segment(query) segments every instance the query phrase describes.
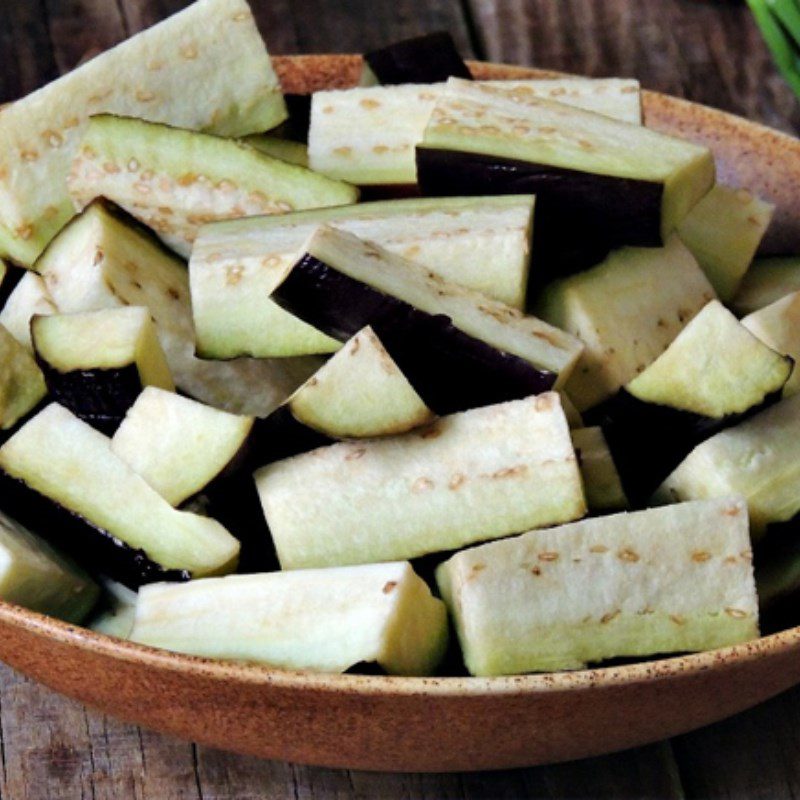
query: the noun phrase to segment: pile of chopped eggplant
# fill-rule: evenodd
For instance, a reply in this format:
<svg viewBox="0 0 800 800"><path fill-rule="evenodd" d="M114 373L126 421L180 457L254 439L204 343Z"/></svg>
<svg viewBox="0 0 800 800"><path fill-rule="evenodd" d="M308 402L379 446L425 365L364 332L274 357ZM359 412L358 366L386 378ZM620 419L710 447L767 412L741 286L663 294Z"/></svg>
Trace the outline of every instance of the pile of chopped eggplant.
<svg viewBox="0 0 800 800"><path fill-rule="evenodd" d="M718 184L709 148L645 128L636 80L571 78L476 82L448 34L436 33L367 53L359 86L285 98L246 0L200 1L3 110L0 129L0 599L110 635L177 652L316 671L494 675L576 669L614 659L708 650L753 639L800 602L800 257L757 257L774 208L742 187Z"/></svg>

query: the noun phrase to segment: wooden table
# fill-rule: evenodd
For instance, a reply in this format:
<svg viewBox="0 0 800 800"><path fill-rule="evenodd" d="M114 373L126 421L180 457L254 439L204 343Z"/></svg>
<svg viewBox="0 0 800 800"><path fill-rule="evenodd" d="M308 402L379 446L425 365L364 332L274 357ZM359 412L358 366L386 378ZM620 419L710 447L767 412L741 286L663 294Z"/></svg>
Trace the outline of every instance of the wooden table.
<svg viewBox="0 0 800 800"><path fill-rule="evenodd" d="M327 770L260 761L190 745L94 713L2 668L0 672L0 797L9 800L90 797L94 799L247 798L459 798L695 797L792 798L800 795L800 688L736 718L671 741L621 754L571 764L501 773L396 776ZM800 125L800 106L778 76L743 3L682 0L255 0L253 5L272 53L353 52L442 27L452 31L464 55L593 75L636 76L645 86L723 108L795 133ZM75 65L80 59L110 45L188 4L179 0L0 0L0 103L16 98Z"/></svg>

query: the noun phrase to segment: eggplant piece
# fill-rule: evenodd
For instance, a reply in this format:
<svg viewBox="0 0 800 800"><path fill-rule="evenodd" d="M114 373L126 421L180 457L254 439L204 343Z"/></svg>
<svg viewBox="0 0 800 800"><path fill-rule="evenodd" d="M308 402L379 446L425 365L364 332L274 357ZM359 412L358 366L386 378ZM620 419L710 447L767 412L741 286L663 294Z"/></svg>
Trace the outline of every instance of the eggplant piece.
<svg viewBox="0 0 800 800"><path fill-rule="evenodd" d="M732 309L741 316L748 315L769 305L789 294L800 290L800 256L775 257L756 259L745 275L738 292L731 302Z"/></svg>
<svg viewBox="0 0 800 800"><path fill-rule="evenodd" d="M284 98L289 116L271 132L275 135L305 145L308 141L310 122L312 95L308 94L286 93Z"/></svg>
<svg viewBox="0 0 800 800"><path fill-rule="evenodd" d="M301 167L308 167L308 157L307 146L299 142L266 135L251 135L241 140L246 144L264 154Z"/></svg>
<svg viewBox="0 0 800 800"><path fill-rule="evenodd" d="M200 227L215 220L267 214L281 214L292 210L349 204L358 201L358 191L353 187L282 160L271 157L238 141L130 118L100 115L92 117L73 161L68 180L70 196L79 210L98 197L106 197L157 232L167 245L187 258Z"/></svg>
<svg viewBox="0 0 800 800"><path fill-rule="evenodd" d="M49 246L35 265L61 313L84 312L130 305L147 307L155 321L159 337L178 388L200 401L236 413L266 416L319 366L316 359L286 359L280 362L245 360L227 363L196 359L188 276L184 262L167 250L152 234L119 209L106 202L95 202L70 223Z"/></svg>
<svg viewBox="0 0 800 800"><path fill-rule="evenodd" d="M476 677L584 668L587 663L619 657L708 650L754 639L759 635L758 612L745 504L739 496L590 519L466 550L443 564L437 572L440 591L454 618L468 670Z"/></svg>
<svg viewBox="0 0 800 800"><path fill-rule="evenodd" d="M101 579L101 584L104 590L104 599L101 604L101 609L88 621L88 627L95 632L122 639L128 639L132 631L138 594L128 587L110 579Z"/></svg>
<svg viewBox="0 0 800 800"><path fill-rule="evenodd" d="M548 280L577 272L595 263L612 249L625 245L658 247L714 184L714 161L708 148L553 101L531 97L522 103L488 85L451 79L436 102L422 140L417 146L417 178L423 195L533 193L538 197L534 232L536 269L533 275L538 287Z"/></svg>
<svg viewBox="0 0 800 800"><path fill-rule="evenodd" d="M50 239L75 214L65 186L69 167L91 115L109 113L138 117L225 136L241 136L271 129L287 116L277 77L246 0L201 0L180 13L87 62L66 75L5 108L0 121L0 175L7 176L0 183L0 251L29 267Z"/></svg>
<svg viewBox="0 0 800 800"><path fill-rule="evenodd" d="M422 141L431 113L446 84L384 86L315 92L312 99L309 135L309 163L312 168L324 174L365 187L380 187L393 193L415 191L417 176L414 147ZM641 119L638 82L629 80L570 78L566 79L545 79L487 82L494 92L507 94L511 102L523 104L538 97L552 98L562 103L590 110L637 124ZM464 194L476 194L471 189Z"/></svg>
<svg viewBox="0 0 800 800"><path fill-rule="evenodd" d="M31 355L4 327L0 324L0 431L7 431L11 429L43 400L47 393L44 376Z"/></svg>
<svg viewBox="0 0 800 800"><path fill-rule="evenodd" d="M783 388L784 397L800 392L800 320L800 291L796 291L759 310L752 313L742 319L742 324L770 348L793 359L795 366L790 378Z"/></svg>
<svg viewBox="0 0 800 800"><path fill-rule="evenodd" d="M195 245L190 264L190 283L198 353L205 358L228 358L244 355L263 357L335 351L341 345L277 306L269 297L287 267L296 260L297 253L319 224L327 224L369 240L422 265L446 279L484 293L519 309L525 304L533 213L532 196L492 198L456 198L378 202L212 224L203 229Z"/></svg>
<svg viewBox="0 0 800 800"><path fill-rule="evenodd" d="M281 307L342 342L369 324L389 354L423 400L435 413L448 413L538 393L563 384L582 350L577 339L532 317L523 317L518 311L472 291L450 284L422 267L347 233L321 226L306 244L304 254L273 292L273 298Z"/></svg>
<svg viewBox="0 0 800 800"><path fill-rule="evenodd" d="M31 334L37 361L43 372L48 389L54 400L103 433L111 436L145 386L156 386L172 392L175 387L149 311L143 307L127 307L72 314L57 314L32 318Z"/></svg>
<svg viewBox="0 0 800 800"><path fill-rule="evenodd" d="M16 288L20 281L29 271L19 267L7 265L4 261L0 260L0 309L4 308L9 298Z"/></svg>
<svg viewBox="0 0 800 800"><path fill-rule="evenodd" d="M597 426L573 429L571 434L583 481L587 504L589 512L602 513L627 509L629 504L616 467L615 462L607 443L602 428Z"/></svg>
<svg viewBox="0 0 800 800"><path fill-rule="evenodd" d="M409 84L432 84L445 81L452 76L468 79L472 77L469 69L459 54L452 36L447 31L438 31L433 33L415 37L396 42L388 46L364 53L364 60L379 83L384 85Z"/></svg>
<svg viewBox="0 0 800 800"><path fill-rule="evenodd" d="M557 394L548 394L444 417L426 429L401 436L336 444L264 467L256 473L256 483L282 568L289 569L342 565L418 557L581 517L586 510L581 479L569 431Z"/></svg>
<svg viewBox="0 0 800 800"><path fill-rule="evenodd" d="M700 201L678 225L678 235L697 259L720 299L727 303L734 297L768 227L774 211L774 205L762 200L743 189L732 188L718 184Z"/></svg>
<svg viewBox="0 0 800 800"><path fill-rule="evenodd" d="M722 496L734 493L744 495L749 507L752 539L757 541L763 538L768 526L789 521L800 512L800 394L783 400L734 427L724 430L696 447L667 478L652 497L654 503L670 503L686 500Z"/></svg>
<svg viewBox="0 0 800 800"><path fill-rule="evenodd" d="M602 425L629 496L636 502L644 502L660 484L698 444L723 429L739 422L777 401L793 367L792 360L771 349L752 334L719 301L712 301L698 313L660 356L617 395L594 409L588 416L593 422Z"/></svg>
<svg viewBox="0 0 800 800"><path fill-rule="evenodd" d="M583 340L586 349L564 388L581 413L610 397L654 361L698 312L715 297L714 290L691 254L676 236L663 248L624 248L614 252L602 263L592 269L549 285L538 301L534 311L543 319Z"/></svg>
<svg viewBox="0 0 800 800"><path fill-rule="evenodd" d="M111 451L109 439L54 402L32 418L0 448L0 468L4 476L2 497L4 510L93 569L132 587L149 581L221 574L235 570L240 544L222 525L211 519L175 510Z"/></svg>
<svg viewBox="0 0 800 800"><path fill-rule="evenodd" d="M93 608L99 596L99 587L78 565L55 550L42 539L0 511L0 600L79 625Z"/></svg>
<svg viewBox="0 0 800 800"><path fill-rule="evenodd" d="M32 353L33 349L30 332L30 323L32 318L37 315L41 316L56 313L57 310L41 276L31 271L26 271L14 288L0 311L0 322L19 343Z"/></svg>
<svg viewBox="0 0 800 800"><path fill-rule="evenodd" d="M376 662L391 675L429 675L436 668L447 646L447 614L444 606L406 562L394 563L207 579L179 585L161 584L143 588L139 593L132 640L143 644L201 656L264 663L277 667L337 673L363 662ZM243 609L259 609L258 613L241 613Z"/></svg>

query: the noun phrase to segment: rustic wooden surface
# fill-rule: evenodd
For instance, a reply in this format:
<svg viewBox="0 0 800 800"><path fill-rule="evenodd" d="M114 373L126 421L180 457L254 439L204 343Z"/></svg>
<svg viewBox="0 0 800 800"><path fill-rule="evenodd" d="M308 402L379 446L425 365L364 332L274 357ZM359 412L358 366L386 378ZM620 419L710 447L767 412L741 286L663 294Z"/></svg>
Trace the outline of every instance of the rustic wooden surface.
<svg viewBox="0 0 800 800"><path fill-rule="evenodd" d="M89 798L93 800L199 798L209 800L375 798L455 798L671 798L690 797L782 799L800 797L800 688L728 721L666 743L584 762L503 773L395 776L317 769L262 761L200 748L114 721L44 689L0 667L0 799ZM692 0L350 0L254 0L253 5L272 53L354 52L399 38L445 27L453 33L465 55L587 74L638 76L646 87L676 94L753 118L790 132L800 130L800 106L777 75L743 4ZM188 4L183 0L0 0L0 103L22 95L85 58Z"/></svg>

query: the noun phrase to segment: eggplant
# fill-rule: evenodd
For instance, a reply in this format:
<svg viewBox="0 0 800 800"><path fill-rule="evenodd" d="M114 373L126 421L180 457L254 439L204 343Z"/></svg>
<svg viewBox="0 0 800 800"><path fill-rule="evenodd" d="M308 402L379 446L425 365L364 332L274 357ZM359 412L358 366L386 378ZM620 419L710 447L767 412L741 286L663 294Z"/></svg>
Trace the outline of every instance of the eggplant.
<svg viewBox="0 0 800 800"><path fill-rule="evenodd" d="M303 167L308 167L308 157L307 146L299 142L268 135L252 135L241 139L244 143L269 156Z"/></svg>
<svg viewBox="0 0 800 800"><path fill-rule="evenodd" d="M365 87L315 92L312 99L309 135L309 164L315 171L383 193L418 193L414 147L422 141L433 108L447 85L439 83ZM502 93L512 103L526 105L540 96L637 124L642 120L638 82L615 79L562 78L487 82L493 92ZM473 189L464 194L475 194Z"/></svg>
<svg viewBox="0 0 800 800"><path fill-rule="evenodd" d="M752 334L719 301L712 301L698 313L661 355L614 397L599 405L587 414L587 419L603 427L628 494L635 502L644 503L661 483L698 444L725 428L736 424L778 400L793 368L792 360L772 350Z"/></svg>
<svg viewBox="0 0 800 800"><path fill-rule="evenodd" d="M37 361L43 372L47 387L54 400L103 433L110 435L116 430L125 415L145 386L156 386L172 392L175 388L166 359L148 309L143 307L124 307L83 313L34 316L31 322L31 335Z"/></svg>
<svg viewBox="0 0 800 800"><path fill-rule="evenodd" d="M319 366L315 359L285 359L279 363L244 359L228 363L201 360L195 357L195 341L191 310L188 275L184 263L160 243L153 234L112 204L98 201L87 208L67 226L49 246L36 265L54 302L62 313L84 312L130 305L147 307L155 321L159 337L176 384L181 391L203 402L236 413L266 416Z"/></svg>
<svg viewBox="0 0 800 800"><path fill-rule="evenodd" d="M0 309L3 309L7 303L9 298L16 288L20 281L29 272L22 268L8 265L0 259Z"/></svg>
<svg viewBox="0 0 800 800"><path fill-rule="evenodd" d="M796 364L790 378L783 388L783 395L787 396L800 392L800 330L800 291L796 291L759 310L752 313L742 319L742 324L769 347L776 351L792 358Z"/></svg>
<svg viewBox="0 0 800 800"><path fill-rule="evenodd" d="M581 479L566 420L556 392L445 417L426 428L401 436L341 443L271 464L256 472L256 483L282 569L334 566L418 557L581 517L586 509Z"/></svg>
<svg viewBox="0 0 800 800"><path fill-rule="evenodd" d="M644 656L719 648L759 637L758 612L745 504L738 496L589 519L466 550L447 561L436 571L440 590L454 619L467 666L473 676L490 676L584 668L589 663L624 656Z"/></svg>
<svg viewBox="0 0 800 800"><path fill-rule="evenodd" d="M99 588L89 575L75 563L55 550L42 539L0 511L0 600L79 625L92 610L99 596Z"/></svg>
<svg viewBox="0 0 800 800"><path fill-rule="evenodd" d="M664 248L624 248L614 252L603 262L592 269L551 284L538 299L534 310L541 318L579 337L585 345L584 354L564 387L579 411L583 412L613 395L654 361L698 312L715 297L713 289L689 250L674 236Z"/></svg>
<svg viewBox="0 0 800 800"><path fill-rule="evenodd" d="M326 224L358 235L422 265L450 281L484 293L519 309L525 304L533 213L532 196L493 198L455 198L377 202L212 224L204 228L195 244L190 265L190 284L198 353L205 358L230 358L243 355L263 357L332 352L341 345L277 306L269 297L284 271L319 224Z"/></svg>
<svg viewBox="0 0 800 800"><path fill-rule="evenodd" d="M39 405L47 393L44 376L31 355L7 330L4 326L0 324L0 432L9 430Z"/></svg>
<svg viewBox="0 0 800 800"><path fill-rule="evenodd" d="M135 611L138 593L123 584L107 579L100 579L101 584L104 590L104 596L97 611L87 623L89 628L96 632L122 639L128 639L133 628Z"/></svg>
<svg viewBox="0 0 800 800"><path fill-rule="evenodd" d="M794 395L779 402L749 419L712 437L696 447L666 479L654 494L652 501L656 503L669 503L698 498L714 497L736 493L745 497L748 504L753 542L761 540L769 527L792 520L800 511L800 395Z"/></svg>
<svg viewBox="0 0 800 800"><path fill-rule="evenodd" d="M583 481L588 509L593 513L602 513L627 509L629 504L613 457L606 441L602 428L595 426L572 429L571 434Z"/></svg>
<svg viewBox="0 0 800 800"><path fill-rule="evenodd" d="M431 84L445 81L452 76L471 80L470 70L459 54L452 36L446 30L432 33L399 41L385 47L367 52L363 56L367 65L380 84Z"/></svg>
<svg viewBox="0 0 800 800"><path fill-rule="evenodd" d="M287 114L277 77L246 0L203 0L87 62L66 75L5 108L0 121L0 175L11 176L0 183L0 252L29 267L52 237L75 213L66 189L66 179L72 159L91 115L107 112L154 120L225 136L239 136L268 130L284 120Z"/></svg>
<svg viewBox="0 0 800 800"><path fill-rule="evenodd" d="M582 350L576 338L482 295L447 282L422 267L345 232L321 226L306 244L301 259L288 271L271 296L282 308L343 342L368 324L421 398L438 415L540 393L564 382Z"/></svg>
<svg viewBox="0 0 800 800"><path fill-rule="evenodd" d="M758 198L746 190L716 185L689 213L680 223L677 229L678 235L697 259L721 300L728 302L734 297L768 227L774 211L774 205Z"/></svg>
<svg viewBox="0 0 800 800"><path fill-rule="evenodd" d="M139 593L131 639L142 644L206 657L242 660L291 669L309 669L325 672L343 672L357 664L377 662L387 673L401 675L430 675L446 650L448 634L446 608L405 562L322 569L197 580L187 584L161 584L142 588ZM258 613L242 613L242 609L258 609Z"/></svg>
<svg viewBox="0 0 800 800"><path fill-rule="evenodd" d="M240 544L217 521L174 509L112 452L109 439L54 402L32 418L0 448L3 510L77 559L81 563L131 587L156 580L176 580L228 572L235 569Z"/></svg>
<svg viewBox="0 0 800 800"><path fill-rule="evenodd" d="M57 310L41 276L34 272L26 270L8 297L0 312L0 322L19 343L32 353L33 349L30 332L30 321L36 315L56 314Z"/></svg>
<svg viewBox="0 0 800 800"><path fill-rule="evenodd" d="M70 196L79 210L98 197L106 197L157 232L164 242L181 255L188 257L200 226L216 220L266 214L280 214L293 210L355 203L359 192L353 187L276 158L234 140L136 119L105 115L92 116L73 161L68 180Z"/></svg>
<svg viewBox="0 0 800 800"><path fill-rule="evenodd" d="M710 149L550 100L530 97L522 103L489 85L451 79L436 101L422 140L416 147L417 179L423 195L533 193L538 197L534 233L537 286L596 264L609 250L626 245L652 247L661 246L695 204L713 187L715 172Z"/></svg>
<svg viewBox="0 0 800 800"><path fill-rule="evenodd" d="M300 144L305 144L308 140L310 122L312 95L308 94L288 93L284 95L288 117L271 132L275 135Z"/></svg>
<svg viewBox="0 0 800 800"><path fill-rule="evenodd" d="M774 257L756 259L745 275L737 293L731 302L732 309L741 316L748 315L769 305L787 295L800 290L800 256Z"/></svg>

